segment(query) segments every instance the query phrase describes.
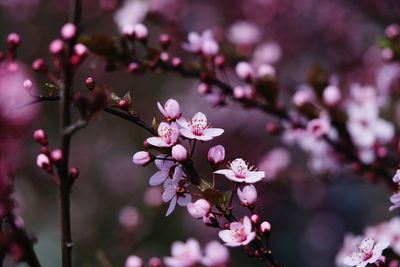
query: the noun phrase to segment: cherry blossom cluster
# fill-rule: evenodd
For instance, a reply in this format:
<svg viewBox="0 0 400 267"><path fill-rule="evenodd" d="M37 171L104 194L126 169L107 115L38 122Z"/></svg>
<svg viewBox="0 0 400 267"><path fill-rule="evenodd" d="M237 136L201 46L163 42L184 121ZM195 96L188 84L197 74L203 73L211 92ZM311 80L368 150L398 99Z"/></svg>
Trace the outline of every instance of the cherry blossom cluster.
<svg viewBox="0 0 400 267"><path fill-rule="evenodd" d="M47 136L43 129L36 129L33 134L33 138L37 143L41 145L40 152L37 156L36 161L36 165L51 175L55 183L59 185L59 178L56 173L55 170L59 165L63 157L62 150L58 149L51 149L49 146ZM70 181L71 179L71 188L79 175L79 170L75 167L71 167L69 171Z"/></svg>
<svg viewBox="0 0 400 267"><path fill-rule="evenodd" d="M174 241L171 247L171 256L165 257L163 259L165 266L172 267L183 267L200 266L198 265L209 267L221 267L228 266L229 260L229 253L228 249L217 241L211 241L205 245L203 252L198 241L193 238L189 238L186 242ZM126 260L125 267L143 267L144 265L143 260L139 257L135 255L131 255ZM149 267L161 267L162 263L161 259L154 257L149 259L148 264Z"/></svg>
<svg viewBox="0 0 400 267"><path fill-rule="evenodd" d="M194 168L193 156L197 142L205 142L219 136L223 133L223 129L212 127L203 113L198 112L189 120L182 116L179 104L175 99L168 99L164 106L157 104L162 116L162 122L157 123L157 136L147 138L144 144L146 150L135 153L133 157L133 163L144 166L153 161L159 170L150 177L149 184L153 186L163 185L162 198L164 202L170 202L166 215L170 215L177 205L186 206L189 214L195 218L200 219L208 226L223 229L219 232L219 236L229 247L246 246L253 242L255 256L262 259L269 256L270 250L263 248L265 244L259 244L263 237L268 237L272 226L267 221L261 222L259 216L253 212L257 202L257 191L254 184L265 178L265 173L257 170L242 159L238 158L228 163L226 169L218 169L225 159L225 150L223 146L219 145L210 148L207 159L213 172L211 173L212 179L207 180L200 176ZM251 217L245 216L237 220L233 213L234 208L233 198L236 193L241 204L249 209L252 213ZM234 182L234 187L231 192L222 193L217 188L217 174L224 176L229 181ZM192 196L200 196L197 200L192 203ZM227 219L226 223L219 223L223 219Z"/></svg>
<svg viewBox="0 0 400 267"><path fill-rule="evenodd" d="M400 254L400 246L399 237L400 237L398 229L400 225L400 217L394 217L390 220L373 226L366 227L363 235L345 234L343 245L336 257L336 265L340 267L351 266L355 266L360 267L365 266L369 263L374 264L374 263L378 266L397 266L399 262L398 258Z"/></svg>

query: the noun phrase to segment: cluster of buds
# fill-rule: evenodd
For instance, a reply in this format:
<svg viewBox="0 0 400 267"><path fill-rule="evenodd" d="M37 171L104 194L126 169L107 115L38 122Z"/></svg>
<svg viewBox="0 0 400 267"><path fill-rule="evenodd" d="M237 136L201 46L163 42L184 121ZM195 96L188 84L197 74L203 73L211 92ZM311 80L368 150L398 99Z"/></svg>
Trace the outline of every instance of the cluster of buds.
<svg viewBox="0 0 400 267"><path fill-rule="evenodd" d="M50 149L48 142L47 135L43 129L36 129L33 134L33 138L40 146L41 144L40 152L37 156L36 161L37 166L45 171L51 175L55 183L59 185L59 179L56 173L54 172L55 168L59 167L61 162L63 159L63 154L62 150L58 149ZM70 182L71 188L79 175L79 170L75 167L71 167L69 171L69 175L71 183Z"/></svg>
<svg viewBox="0 0 400 267"><path fill-rule="evenodd" d="M391 24L385 28L385 36L380 39L379 42L380 47L382 48L381 53L383 59L389 61L398 61L400 58L400 26L397 24Z"/></svg>

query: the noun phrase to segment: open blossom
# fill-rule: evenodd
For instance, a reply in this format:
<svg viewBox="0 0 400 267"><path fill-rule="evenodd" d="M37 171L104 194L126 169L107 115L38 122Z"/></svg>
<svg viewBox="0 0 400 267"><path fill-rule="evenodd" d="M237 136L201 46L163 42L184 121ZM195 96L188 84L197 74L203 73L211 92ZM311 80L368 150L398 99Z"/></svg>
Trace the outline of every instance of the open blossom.
<svg viewBox="0 0 400 267"><path fill-rule="evenodd" d="M211 128L207 121L207 117L202 113L198 111L191 120L178 122L182 128L180 130L181 135L185 137L190 139L194 139L202 141L207 141L213 139L213 138L221 135L225 130L218 128Z"/></svg>
<svg viewBox="0 0 400 267"><path fill-rule="evenodd" d="M243 159L239 158L232 161L229 165L229 169L224 169L216 171L215 172L215 173L224 175L229 179L236 182L240 182L253 183L257 182L261 180L265 177L265 172L263 171L252 171L252 167L249 168L248 164L243 160Z"/></svg>
<svg viewBox="0 0 400 267"><path fill-rule="evenodd" d="M195 218L201 218L207 215L210 211L211 207L209 202L204 199L200 199L193 203L189 203L187 206L188 212Z"/></svg>
<svg viewBox="0 0 400 267"><path fill-rule="evenodd" d="M343 244L341 248L338 252L335 258L335 262L337 266L341 267L345 267L344 263L344 258L349 255L354 251L357 250L357 246L360 244L363 239L363 236L350 234L346 234L344 237Z"/></svg>
<svg viewBox="0 0 400 267"><path fill-rule="evenodd" d="M237 190L237 193L242 204L247 206L255 204L255 203L257 200L257 193L256 189L254 185L245 185L241 191L239 187Z"/></svg>
<svg viewBox="0 0 400 267"><path fill-rule="evenodd" d="M199 262L201 258L201 251L200 246L197 240L191 238L185 243L178 241L176 241L172 244L171 251L172 256L164 258L164 262L167 266L172 267L189 267L193 266Z"/></svg>
<svg viewBox="0 0 400 267"><path fill-rule="evenodd" d="M158 137L151 137L147 139L147 142L152 145L158 147L169 147L174 146L179 136L179 130L178 126L174 122L170 124L163 122L161 122L158 128Z"/></svg>
<svg viewBox="0 0 400 267"><path fill-rule="evenodd" d="M180 106L178 102L176 100L172 99L168 99L163 108L159 102L157 102L157 105L160 111L163 115L168 121L172 121L180 118L181 117Z"/></svg>
<svg viewBox="0 0 400 267"><path fill-rule="evenodd" d="M152 186L156 186L161 184L169 177L171 169L175 164L174 162L169 159L171 158L167 158L164 160L159 159L155 160L155 164L159 171L158 171L150 177L149 184ZM175 171L177 171L177 168L175 168Z"/></svg>
<svg viewBox="0 0 400 267"><path fill-rule="evenodd" d="M229 260L229 252L227 248L216 241L210 241L205 247L205 255L202 257L201 262L204 265L210 267L219 267L226 266Z"/></svg>
<svg viewBox="0 0 400 267"><path fill-rule="evenodd" d="M319 118L317 118L309 121L307 125L307 131L312 135L317 138L318 138L326 134L330 131L330 123L328 118L325 117L327 116L322 116Z"/></svg>
<svg viewBox="0 0 400 267"><path fill-rule="evenodd" d="M188 36L188 42L183 44L183 48L188 51L195 53L202 53L209 56L213 56L217 54L219 51L219 46L217 42L214 38L213 34L211 30L205 30L200 36L198 33L194 32L190 32Z"/></svg>
<svg viewBox="0 0 400 267"><path fill-rule="evenodd" d="M183 175L183 171L181 167L177 166L173 175L172 179L167 179L164 183L163 188L164 186L164 191L162 195L163 202L171 202L168 209L166 215L167 216L171 214L175 208L177 203L181 206L187 206L187 204L191 202L191 195L185 192L187 186L182 179Z"/></svg>
<svg viewBox="0 0 400 267"><path fill-rule="evenodd" d="M256 236L255 232L253 230L252 232L252 227L250 219L246 216L243 219L243 223L239 222L234 222L230 223L229 230L223 230L219 232L219 237L224 241L226 246L235 247L249 244Z"/></svg>
<svg viewBox="0 0 400 267"><path fill-rule="evenodd" d="M374 264L382 255L383 250L387 248L390 244L389 242L384 240L377 242L368 237L361 241L361 243L358 247L358 250L354 252L350 255L344 258L344 262L347 266L351 266L364 267L369 263Z"/></svg>

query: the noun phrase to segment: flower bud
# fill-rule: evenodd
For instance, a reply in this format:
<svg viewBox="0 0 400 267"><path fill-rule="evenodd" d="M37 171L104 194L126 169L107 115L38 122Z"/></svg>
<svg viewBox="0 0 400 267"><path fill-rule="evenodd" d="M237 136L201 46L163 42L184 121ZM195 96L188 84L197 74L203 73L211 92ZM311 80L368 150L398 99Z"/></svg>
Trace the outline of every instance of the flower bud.
<svg viewBox="0 0 400 267"><path fill-rule="evenodd" d="M301 107L308 102L312 101L311 100L311 98L310 93L307 92L303 90L300 90L296 92L293 97L293 102L297 107Z"/></svg>
<svg viewBox="0 0 400 267"><path fill-rule="evenodd" d="M381 52L381 55L384 60L389 61L393 59L394 55L394 53L392 49L390 48L383 48Z"/></svg>
<svg viewBox="0 0 400 267"><path fill-rule="evenodd" d="M44 130L42 129L38 129L34 131L33 136L34 140L40 144L44 146L47 145L47 136Z"/></svg>
<svg viewBox="0 0 400 267"><path fill-rule="evenodd" d="M187 158L187 150L182 145L178 144L172 147L172 157L176 160L180 162L186 160Z"/></svg>
<svg viewBox="0 0 400 267"><path fill-rule="evenodd" d="M171 37L167 34L161 34L159 37L159 42L162 48L165 49L169 47L171 43Z"/></svg>
<svg viewBox="0 0 400 267"><path fill-rule="evenodd" d="M44 74L46 74L48 70L47 65L43 59L39 58L35 60L34 61L32 64L32 69L37 72Z"/></svg>
<svg viewBox="0 0 400 267"><path fill-rule="evenodd" d="M247 62L239 62L236 66L235 70L237 75L242 79L245 80L250 80L254 75L254 71L251 65Z"/></svg>
<svg viewBox="0 0 400 267"><path fill-rule="evenodd" d="M59 39L56 39L52 41L49 46L49 52L54 55L61 55L65 50L64 43L63 41Z"/></svg>
<svg viewBox="0 0 400 267"><path fill-rule="evenodd" d="M246 95L244 88L241 86L235 86L233 91L233 95L235 99L243 99Z"/></svg>
<svg viewBox="0 0 400 267"><path fill-rule="evenodd" d="M395 24L391 24L385 29L385 33L387 37L391 39L395 38L400 35L400 29L399 25Z"/></svg>
<svg viewBox="0 0 400 267"><path fill-rule="evenodd" d="M260 65L257 71L257 73L258 77L262 77L267 76L273 78L277 77L276 76L276 72L275 68L271 65L267 64L264 64Z"/></svg>
<svg viewBox="0 0 400 267"><path fill-rule="evenodd" d="M69 40L73 39L76 35L77 31L76 26L72 23L66 23L61 29L61 35L64 40Z"/></svg>
<svg viewBox="0 0 400 267"><path fill-rule="evenodd" d="M149 259L148 266L151 267L161 267L162 265L162 263L160 259L156 257L153 257Z"/></svg>
<svg viewBox="0 0 400 267"><path fill-rule="evenodd" d="M134 35L134 26L130 24L125 24L127 25L123 25L122 30L122 34L126 37L130 39L133 39Z"/></svg>
<svg viewBox="0 0 400 267"><path fill-rule="evenodd" d="M210 88L208 84L204 83L200 83L198 86L197 90L200 95L204 95L210 92Z"/></svg>
<svg viewBox="0 0 400 267"><path fill-rule="evenodd" d="M53 162L57 163L61 161L62 160L62 156L63 156L62 150L58 149L54 150L51 153L51 158Z"/></svg>
<svg viewBox="0 0 400 267"><path fill-rule="evenodd" d="M20 36L16 33L12 33L7 36L7 45L10 50L14 50L20 45L21 39L20 41Z"/></svg>
<svg viewBox="0 0 400 267"><path fill-rule="evenodd" d="M29 93L31 89L32 89L33 85L32 81L28 79L26 79L25 81L24 79L23 86Z"/></svg>
<svg viewBox="0 0 400 267"><path fill-rule="evenodd" d="M187 206L187 209L191 216L195 218L201 218L207 215L210 211L211 207L209 203L209 202L204 199L200 199L193 203L189 203Z"/></svg>
<svg viewBox="0 0 400 267"><path fill-rule="evenodd" d="M254 214L252 215L251 215L250 219L252 223L252 224L257 225L259 224L260 220L260 219L259 215L255 214Z"/></svg>
<svg viewBox="0 0 400 267"><path fill-rule="evenodd" d="M143 267L144 265L142 259L137 256L133 255L132 255L127 258L125 263L125 267Z"/></svg>
<svg viewBox="0 0 400 267"><path fill-rule="evenodd" d="M219 226L218 220L216 218L214 214L210 213L204 216L203 217L203 223L208 226L213 227L214 227L218 228Z"/></svg>
<svg viewBox="0 0 400 267"><path fill-rule="evenodd" d="M217 67L222 68L225 66L225 57L221 55L217 55L214 60L214 63Z"/></svg>
<svg viewBox="0 0 400 267"><path fill-rule="evenodd" d="M39 154L37 157L36 162L37 166L40 168L44 169L48 171L51 169L50 160L47 155L43 154Z"/></svg>
<svg viewBox="0 0 400 267"><path fill-rule="evenodd" d="M146 151L139 151L133 155L133 163L137 165L145 166L151 161L152 157L150 153Z"/></svg>
<svg viewBox="0 0 400 267"><path fill-rule="evenodd" d="M73 181L79 176L79 172L78 168L74 167L71 167L69 172L69 176L73 179Z"/></svg>
<svg viewBox="0 0 400 267"><path fill-rule="evenodd" d="M271 231L271 224L269 222L265 221L260 224L260 229L262 233L267 234Z"/></svg>
<svg viewBox="0 0 400 267"><path fill-rule="evenodd" d="M168 62L170 59L170 55L166 52L162 52L160 55L160 60L163 62Z"/></svg>
<svg viewBox="0 0 400 267"><path fill-rule="evenodd" d="M91 92L95 87L95 79L92 77L88 77L85 81L87 87Z"/></svg>
<svg viewBox="0 0 400 267"><path fill-rule="evenodd" d="M134 25L134 31L136 38L140 41L147 41L148 35L148 30L146 26L142 24L138 23L139 24Z"/></svg>
<svg viewBox="0 0 400 267"><path fill-rule="evenodd" d="M225 148L221 145L216 145L218 146L211 147L208 152L208 161L214 166L215 166L223 162L225 157Z"/></svg>
<svg viewBox="0 0 400 267"><path fill-rule="evenodd" d="M326 105L330 106L334 106L338 104L342 97L341 94L340 90L337 86L331 85L330 85L326 87L323 92L323 100Z"/></svg>
<svg viewBox="0 0 400 267"><path fill-rule="evenodd" d="M173 59L172 57L172 66L176 68L178 68L182 66L182 59L178 57L174 57Z"/></svg>
<svg viewBox="0 0 400 267"><path fill-rule="evenodd" d="M216 55L219 51L219 47L218 43L213 40L209 39L206 39L202 44L201 50L205 56L209 56L211 57Z"/></svg>
<svg viewBox="0 0 400 267"><path fill-rule="evenodd" d="M256 189L254 185L251 184L249 185L244 186L242 190L241 191L239 187L237 190L237 193L242 204L246 206L254 205L256 203L257 199L257 193Z"/></svg>

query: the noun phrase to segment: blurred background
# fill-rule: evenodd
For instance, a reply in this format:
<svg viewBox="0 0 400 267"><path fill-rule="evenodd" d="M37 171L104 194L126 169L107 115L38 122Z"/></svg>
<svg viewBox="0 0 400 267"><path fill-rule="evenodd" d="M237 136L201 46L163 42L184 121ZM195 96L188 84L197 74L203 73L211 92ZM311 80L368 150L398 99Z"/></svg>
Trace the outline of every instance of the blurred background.
<svg viewBox="0 0 400 267"><path fill-rule="evenodd" d="M270 136L265 131L265 124L272 119L258 112L247 110L233 104L217 109L213 107L213 100L197 95L198 82L169 74L164 75L150 74L132 77L125 71L105 72L102 60L91 55L77 74L74 87L84 89L84 80L90 74L96 81L122 95L130 90L134 108L146 121L161 117L156 105L157 101L164 103L169 97L179 100L184 117L190 118L199 110L207 115L214 126L226 129L223 136L199 146L196 155L196 166L204 175L210 172L206 159L208 148L221 143L227 150L227 159L242 157L271 174L259 187L260 203L256 210L272 224L271 246L274 253L286 266L335 267L335 256L342 243L343 235L347 232L361 233L365 226L378 223L395 215L388 211L390 194L383 184L368 184L345 168L333 173L315 174L308 169L307 157L300 149L283 145L279 137ZM382 60L376 42L388 24L400 21L400 1L295 0L219 0L133 0L125 2L116 0L84 0L84 34L103 33L111 36L118 35L120 20L143 21L150 29L150 43L155 43L159 32L170 33L173 39L173 49L177 50L189 31L202 31L209 28L214 30L218 38L227 40L224 50L241 58L267 61L275 65L281 85L283 99L288 98L306 79L308 66L318 63L340 76L346 82L357 82L379 87L388 67ZM73 137L71 164L79 168L81 174L72 192L72 217L75 266L89 267L101 266L98 259L105 255L114 266L122 266L128 255L135 254L145 259L155 256L169 256L172 241L196 237L203 246L210 240L218 240L217 231L192 218L184 208L177 208L171 216L164 218L167 206L161 203L159 189L148 187L148 179L157 170L153 166L144 168L132 164L132 155L142 149L142 141L148 136L146 132L130 123L102 113L92 120L89 126ZM19 131L18 144L11 156L15 166L17 213L22 216L28 230L37 236L38 242L35 248L43 266L60 266L58 191L50 177L37 167L35 163L39 147L30 137L35 129L42 128L47 131L50 145L56 149L58 142L58 107L56 103L43 103L28 111L36 116L23 124L23 131ZM42 57L49 60L48 47L50 41L59 36L59 29L67 21L68 0L0 0L0 36L3 41L10 32L18 32L23 40L18 53L20 64L28 67L35 58ZM231 250L232 266L263 266L255 260L249 259L240 248ZM46 81L27 70L27 75L33 79L39 92L44 92L42 84ZM287 163L278 168L274 165L277 160ZM6 49L4 40L1 49Z"/></svg>

